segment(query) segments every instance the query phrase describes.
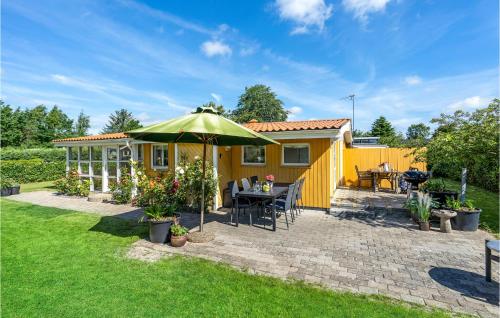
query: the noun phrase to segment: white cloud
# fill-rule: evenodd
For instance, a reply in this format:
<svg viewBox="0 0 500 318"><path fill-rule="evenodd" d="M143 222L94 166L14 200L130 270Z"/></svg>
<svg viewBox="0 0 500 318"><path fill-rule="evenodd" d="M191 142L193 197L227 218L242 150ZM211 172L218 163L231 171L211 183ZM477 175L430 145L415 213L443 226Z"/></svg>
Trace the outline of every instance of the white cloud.
<svg viewBox="0 0 500 318"><path fill-rule="evenodd" d="M284 20L293 21L296 25L290 34L301 34L308 33L312 27L316 27L320 33L324 28L325 22L331 17L333 10L333 6L330 4L326 4L324 0L277 0L276 5L280 18Z"/></svg>
<svg viewBox="0 0 500 318"><path fill-rule="evenodd" d="M232 49L227 45L221 41L215 40L211 41L207 41L202 44L201 47L202 52L208 57L211 57L219 55L222 56L230 56L232 53Z"/></svg>
<svg viewBox="0 0 500 318"><path fill-rule="evenodd" d="M151 119L150 115L149 114L145 112L142 112L137 115L136 116L137 119L142 122L149 121L147 120Z"/></svg>
<svg viewBox="0 0 500 318"><path fill-rule="evenodd" d="M359 21L363 23L367 23L369 14L372 13L384 11L386 6L391 0L343 0L342 4L346 10L353 13L355 18L359 20Z"/></svg>
<svg viewBox="0 0 500 318"><path fill-rule="evenodd" d="M447 107L448 110L453 111L461 109L465 111L470 110L481 107L485 107L490 101L492 99L488 98L484 98L479 96L474 96L463 99L463 100L452 103Z"/></svg>
<svg viewBox="0 0 500 318"><path fill-rule="evenodd" d="M409 76L405 77L404 82L408 85L412 86L413 85L417 85L422 83L422 78L416 75L411 75L413 76Z"/></svg>
<svg viewBox="0 0 500 318"><path fill-rule="evenodd" d="M221 96L215 93L211 93L210 95L218 102L220 102L222 98Z"/></svg>
<svg viewBox="0 0 500 318"><path fill-rule="evenodd" d="M292 114L296 115L302 113L302 108L297 106L294 106L288 109L288 110L290 114Z"/></svg>

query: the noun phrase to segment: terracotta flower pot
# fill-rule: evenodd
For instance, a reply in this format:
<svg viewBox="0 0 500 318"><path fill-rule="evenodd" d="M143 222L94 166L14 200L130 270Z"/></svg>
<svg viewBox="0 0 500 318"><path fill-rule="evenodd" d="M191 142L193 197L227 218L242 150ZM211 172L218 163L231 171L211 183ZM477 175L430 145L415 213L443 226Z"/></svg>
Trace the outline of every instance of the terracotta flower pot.
<svg viewBox="0 0 500 318"><path fill-rule="evenodd" d="M430 223L427 221L420 221L419 224L419 229L422 231L429 231L430 229Z"/></svg>
<svg viewBox="0 0 500 318"><path fill-rule="evenodd" d="M186 235L180 236L174 236L172 235L170 239L171 245L173 247L181 247L185 245L187 241L187 237Z"/></svg>

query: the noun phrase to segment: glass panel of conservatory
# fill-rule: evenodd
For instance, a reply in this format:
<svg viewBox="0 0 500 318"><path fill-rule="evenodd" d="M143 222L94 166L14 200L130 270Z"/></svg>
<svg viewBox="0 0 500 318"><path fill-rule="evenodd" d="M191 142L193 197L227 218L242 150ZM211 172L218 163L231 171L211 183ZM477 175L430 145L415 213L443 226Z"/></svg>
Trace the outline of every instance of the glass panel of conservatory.
<svg viewBox="0 0 500 318"><path fill-rule="evenodd" d="M117 158L117 149L115 148L108 148L107 151L107 157L108 161L112 160L116 160Z"/></svg>
<svg viewBox="0 0 500 318"><path fill-rule="evenodd" d="M137 157L138 161L143 161L144 159L144 149L143 144L139 144L138 146L137 144Z"/></svg>
<svg viewBox="0 0 500 318"><path fill-rule="evenodd" d="M82 163L80 164L81 168L81 174L84 175L88 175L89 173L89 163Z"/></svg>
<svg viewBox="0 0 500 318"><path fill-rule="evenodd" d="M100 146L92 146L91 149L91 160L94 161L101 161L102 159L102 147Z"/></svg>
<svg viewBox="0 0 500 318"><path fill-rule="evenodd" d="M131 151L128 147L124 146L120 146L120 161L129 161L131 158Z"/></svg>
<svg viewBox="0 0 500 318"><path fill-rule="evenodd" d="M108 174L110 177L112 176L116 177L117 175L117 163L115 162L108 162Z"/></svg>
<svg viewBox="0 0 500 318"><path fill-rule="evenodd" d="M120 162L120 170L122 174L125 173L130 173L130 164L127 162Z"/></svg>
<svg viewBox="0 0 500 318"><path fill-rule="evenodd" d="M102 174L102 163L100 162L92 162L93 175L97 175L101 176Z"/></svg>
<svg viewBox="0 0 500 318"><path fill-rule="evenodd" d="M76 161L70 161L70 170L77 170L78 168L78 162Z"/></svg>
<svg viewBox="0 0 500 318"><path fill-rule="evenodd" d="M80 148L80 160L84 160L85 161L90 159L89 154L89 147L87 146L83 146L81 147Z"/></svg>
<svg viewBox="0 0 500 318"><path fill-rule="evenodd" d="M69 160L78 160L78 147L68 147L69 155Z"/></svg>
<svg viewBox="0 0 500 318"><path fill-rule="evenodd" d="M96 177L93 178L94 187L94 191L102 191L102 178Z"/></svg>

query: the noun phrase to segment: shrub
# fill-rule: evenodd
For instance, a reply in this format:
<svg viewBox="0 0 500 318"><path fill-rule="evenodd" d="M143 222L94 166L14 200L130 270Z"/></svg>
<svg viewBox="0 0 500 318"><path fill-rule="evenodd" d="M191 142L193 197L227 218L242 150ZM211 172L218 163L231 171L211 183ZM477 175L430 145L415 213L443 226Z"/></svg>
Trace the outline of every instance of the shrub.
<svg viewBox="0 0 500 318"><path fill-rule="evenodd" d="M134 186L132 178L126 169L121 169L120 180L119 182L115 183L110 186L110 190L112 195L112 199L116 201L117 203L122 204L130 203L132 198L132 190Z"/></svg>
<svg viewBox="0 0 500 318"><path fill-rule="evenodd" d="M175 224L171 226L170 229L173 236L183 236L187 234L188 233L188 229L187 228L182 226L178 224Z"/></svg>
<svg viewBox="0 0 500 318"><path fill-rule="evenodd" d="M28 160L2 160L0 167L0 179L9 178L20 183L47 181L55 180L64 176L65 174L65 161L60 161L46 162L41 159L32 159Z"/></svg>
<svg viewBox="0 0 500 318"><path fill-rule="evenodd" d="M180 204L193 209L199 212L201 199L202 187L202 159L198 157L195 157L194 161L190 162L185 161L180 163L180 169L178 170L177 177L179 181L179 189L178 197ZM206 213L212 202L217 190L217 179L214 175L212 165L208 162L206 162L205 191L205 205L204 205Z"/></svg>
<svg viewBox="0 0 500 318"><path fill-rule="evenodd" d="M72 170L67 174L69 175L55 181L55 186L59 193L72 196L88 196L90 191L90 180L86 179L81 180L77 170Z"/></svg>
<svg viewBox="0 0 500 318"><path fill-rule="evenodd" d="M61 161L66 161L66 152L64 148L33 148L29 149L17 148L12 148L0 148L0 156L1 160L20 160L41 159L46 162Z"/></svg>
<svg viewBox="0 0 500 318"><path fill-rule="evenodd" d="M178 197L179 182L176 180L175 175L172 171L168 171L160 175L152 176L147 175L143 167L138 166L136 162L132 163L137 176L137 194L134 200L136 204L140 206L159 205L165 208L172 206L177 206L178 202L179 202Z"/></svg>

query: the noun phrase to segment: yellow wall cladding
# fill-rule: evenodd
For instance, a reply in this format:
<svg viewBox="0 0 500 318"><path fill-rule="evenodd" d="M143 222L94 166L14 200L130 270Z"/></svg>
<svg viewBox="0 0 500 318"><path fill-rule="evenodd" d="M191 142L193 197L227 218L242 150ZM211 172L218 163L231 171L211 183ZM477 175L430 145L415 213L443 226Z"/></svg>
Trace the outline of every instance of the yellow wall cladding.
<svg viewBox="0 0 500 318"><path fill-rule="evenodd" d="M310 144L310 166L283 166L281 163L281 145L266 145L266 164L262 166L246 165L241 165L241 146L236 146L232 147L232 179L237 180L241 186L241 178L256 175L263 181L266 175L271 174L275 175L275 182L291 183L300 178L305 176L305 181L303 191L303 198L305 206L330 209L330 139L307 139L297 140L278 140L281 144L290 143L306 143Z"/></svg>
<svg viewBox="0 0 500 318"><path fill-rule="evenodd" d="M413 161L415 156L411 155L412 149L398 148L346 148L344 151L344 156L343 160L344 170L345 185L350 186L357 186L357 175L355 169L355 165L357 165L360 171L366 171L372 169L377 169L379 165L385 162L389 163L392 169L401 172L407 171L411 167L415 167L422 171L426 170L426 164L421 162L417 163ZM390 183L386 180L383 180L382 187L390 187ZM370 187L370 182L368 181L363 181L361 186Z"/></svg>

